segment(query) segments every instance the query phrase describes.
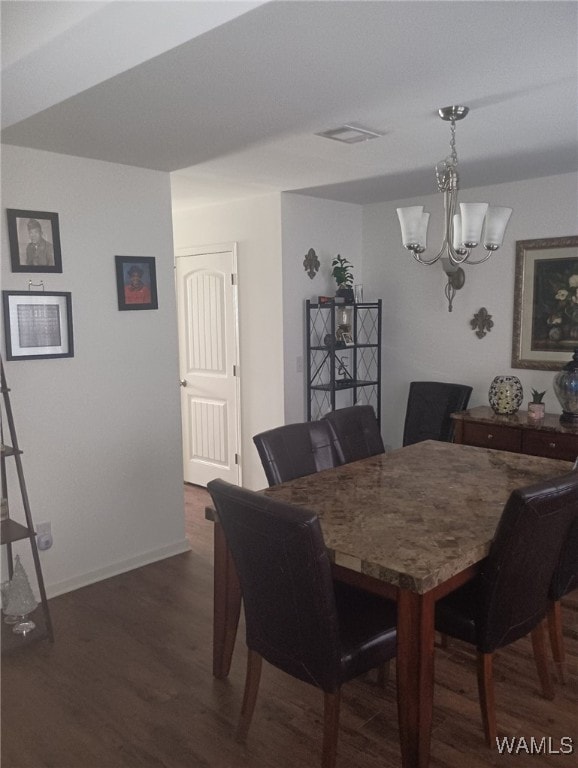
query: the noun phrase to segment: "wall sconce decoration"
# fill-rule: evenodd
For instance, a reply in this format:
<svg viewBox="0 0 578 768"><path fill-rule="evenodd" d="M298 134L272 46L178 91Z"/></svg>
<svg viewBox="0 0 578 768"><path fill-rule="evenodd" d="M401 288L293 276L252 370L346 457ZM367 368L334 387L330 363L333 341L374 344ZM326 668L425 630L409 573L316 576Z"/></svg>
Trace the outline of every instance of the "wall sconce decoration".
<svg viewBox="0 0 578 768"><path fill-rule="evenodd" d="M441 258L442 267L448 279L444 290L448 303L448 311L452 313L453 307L453 301L456 291L461 289L465 282L465 273L463 269L454 264L447 258Z"/></svg>
<svg viewBox="0 0 578 768"><path fill-rule="evenodd" d="M310 280L314 278L320 267L320 263L315 251L311 248L308 252L304 259L303 264L305 270L310 278Z"/></svg>
<svg viewBox="0 0 578 768"><path fill-rule="evenodd" d="M474 316L470 323L471 327L475 330L476 336L481 339L491 330L494 325L492 317L484 306Z"/></svg>

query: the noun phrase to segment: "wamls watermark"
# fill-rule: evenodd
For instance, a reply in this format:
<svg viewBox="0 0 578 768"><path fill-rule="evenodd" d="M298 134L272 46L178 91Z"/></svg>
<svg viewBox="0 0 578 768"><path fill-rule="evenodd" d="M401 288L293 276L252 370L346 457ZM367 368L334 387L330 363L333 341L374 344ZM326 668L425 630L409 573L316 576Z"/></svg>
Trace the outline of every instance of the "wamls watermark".
<svg viewBox="0 0 578 768"><path fill-rule="evenodd" d="M564 736L559 739L555 739L551 737L543 737L539 739L533 737L527 738L523 736L517 737L509 737L496 737L496 745L499 754L507 754L556 755L554 754L566 755L574 753L574 745L571 737Z"/></svg>

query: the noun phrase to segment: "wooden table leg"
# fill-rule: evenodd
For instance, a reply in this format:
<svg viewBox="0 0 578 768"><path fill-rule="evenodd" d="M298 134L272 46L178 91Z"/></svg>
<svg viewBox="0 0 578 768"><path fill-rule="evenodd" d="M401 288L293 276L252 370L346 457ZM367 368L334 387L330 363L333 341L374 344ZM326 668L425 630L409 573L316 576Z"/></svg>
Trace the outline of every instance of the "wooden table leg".
<svg viewBox="0 0 578 768"><path fill-rule="evenodd" d="M219 522L215 520L214 531L214 606L213 629L213 675L218 678L225 678L229 674L236 636L241 604L241 594L239 582L230 551L227 545L222 527Z"/></svg>
<svg viewBox="0 0 578 768"><path fill-rule="evenodd" d="M402 760L402 768L426 768L429 764L433 703L434 667L434 600L430 593L423 595L400 589L398 599L397 656L397 687L399 724Z"/></svg>

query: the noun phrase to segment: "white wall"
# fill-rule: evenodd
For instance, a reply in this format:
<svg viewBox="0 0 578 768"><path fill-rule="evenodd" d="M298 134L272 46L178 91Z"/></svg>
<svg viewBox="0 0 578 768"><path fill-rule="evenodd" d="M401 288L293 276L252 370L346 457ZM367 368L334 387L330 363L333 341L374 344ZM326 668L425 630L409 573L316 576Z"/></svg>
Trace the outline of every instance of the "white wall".
<svg viewBox="0 0 578 768"><path fill-rule="evenodd" d="M331 274L331 261L338 253L353 264L354 283L363 283L362 236L362 206L326 200L308 196L287 193L282 195L283 298L285 405L285 423L305 421L306 415L305 349L306 351L304 300L309 299L316 300L319 295L334 296L337 286ZM312 280L303 267L304 258L311 247L315 250L321 265L318 272Z"/></svg>
<svg viewBox="0 0 578 768"><path fill-rule="evenodd" d="M466 383L474 387L470 405L486 404L489 385L496 375L511 374L519 377L524 387L526 402L532 388L548 390L545 398L546 410L553 413L562 412L552 390L553 372L511 369L515 253L516 240L573 235L577 233L578 186L576 173L461 191L460 202L489 202L494 205L508 205L514 209L502 248L484 264L465 267L466 285L456 294L453 313L449 314L444 293L445 277L439 264L427 267L416 263L410 253L402 248L396 207L422 203L431 213L428 251L435 253L441 241L442 195L438 193L418 200L403 200L366 206L363 212L364 279L383 300L383 351L382 430L385 441L395 447L401 445L408 385L411 380L435 380ZM480 341L470 326L470 321L482 306L493 316L494 328Z"/></svg>
<svg viewBox="0 0 578 768"><path fill-rule="evenodd" d="M281 211L280 194L274 194L230 203L175 212L173 216L175 249L229 242L238 242L238 272L241 393L241 429L242 437L241 454L242 482L245 487L257 489L268 485L252 440L254 434L283 423L284 382L283 377L283 307L281 255Z"/></svg>
<svg viewBox="0 0 578 768"><path fill-rule="evenodd" d="M176 315L173 279L170 184L168 174L4 145L2 160L2 207L59 213L63 273L11 273L5 212L2 216L2 289L27 290L29 278L43 281L47 291L71 291L75 353L73 358L5 362L6 371L31 506L35 522L51 521L54 538L54 548L40 554L49 595L58 593L187 549L184 533ZM156 260L159 310L118 312L114 255L155 256ZM18 517L18 494L13 475L8 478L12 515ZM27 545L18 544L19 551L29 549Z"/></svg>

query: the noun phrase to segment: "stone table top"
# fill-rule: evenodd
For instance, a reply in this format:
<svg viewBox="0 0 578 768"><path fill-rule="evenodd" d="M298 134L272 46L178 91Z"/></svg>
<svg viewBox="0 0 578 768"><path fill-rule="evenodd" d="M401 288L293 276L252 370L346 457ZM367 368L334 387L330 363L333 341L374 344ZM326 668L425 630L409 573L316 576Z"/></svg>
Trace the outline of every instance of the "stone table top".
<svg viewBox="0 0 578 768"><path fill-rule="evenodd" d="M310 509L319 515L327 549L335 563L404 589L422 594L486 557L499 518L511 490L568 472L573 466L568 462L502 451L434 441L430 440L277 485L263 491L266 495Z"/></svg>

